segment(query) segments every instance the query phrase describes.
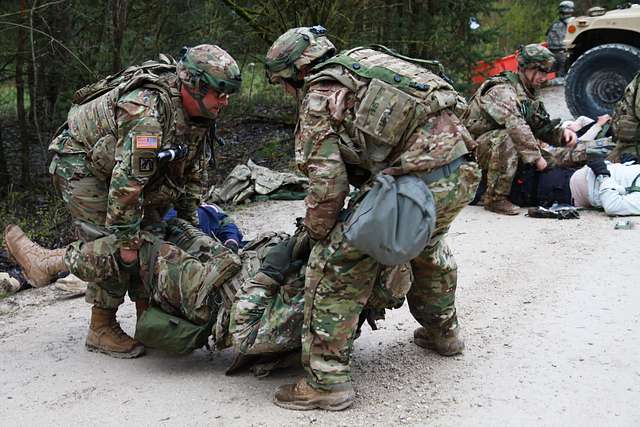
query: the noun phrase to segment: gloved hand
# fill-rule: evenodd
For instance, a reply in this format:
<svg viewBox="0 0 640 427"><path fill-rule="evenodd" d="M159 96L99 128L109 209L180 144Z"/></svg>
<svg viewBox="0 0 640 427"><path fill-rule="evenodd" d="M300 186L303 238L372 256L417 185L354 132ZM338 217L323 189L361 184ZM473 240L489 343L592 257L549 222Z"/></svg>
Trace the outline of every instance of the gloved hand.
<svg viewBox="0 0 640 427"><path fill-rule="evenodd" d="M632 162L636 164L640 163L635 155L628 153L622 153L620 157L620 161L621 163L625 163Z"/></svg>
<svg viewBox="0 0 640 427"><path fill-rule="evenodd" d="M288 274L300 268L303 263L302 260L292 261L292 252L296 242L296 239L288 239L277 244L271 248L270 248L265 257L259 270L261 272L268 276L280 284L284 284L285 279Z"/></svg>
<svg viewBox="0 0 640 427"><path fill-rule="evenodd" d="M224 246L231 250L232 251L237 254L239 250L239 245L237 241L232 239L229 239L224 242Z"/></svg>
<svg viewBox="0 0 640 427"><path fill-rule="evenodd" d="M601 175L604 176L611 176L611 175L604 161L605 160L594 160L587 163L587 166L592 170L596 177Z"/></svg>

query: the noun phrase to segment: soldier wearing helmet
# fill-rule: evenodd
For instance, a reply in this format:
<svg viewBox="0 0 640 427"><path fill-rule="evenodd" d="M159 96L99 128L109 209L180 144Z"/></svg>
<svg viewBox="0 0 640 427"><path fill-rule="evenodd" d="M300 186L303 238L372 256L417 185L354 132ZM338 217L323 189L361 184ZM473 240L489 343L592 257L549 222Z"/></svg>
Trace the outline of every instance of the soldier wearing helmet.
<svg viewBox="0 0 640 427"><path fill-rule="evenodd" d="M513 179L519 163L533 165L539 170L544 170L547 166L547 161L553 160L547 152L548 144L573 149L578 141L574 131L560 127L559 120L551 120L541 100L537 99L537 89L547 80L547 76L554 64L554 58L550 51L541 45L531 44L521 47L517 53L518 73L505 72L486 80L478 89L469 102L469 107L464 116L464 123L478 143L477 156L480 165L487 178L487 188L483 201L485 209L505 215L518 215L519 209L508 200ZM564 157L559 151L553 154Z"/></svg>
<svg viewBox="0 0 640 427"><path fill-rule="evenodd" d="M139 66L134 66L79 90L76 94L65 125L48 147L54 153L50 168L55 188L60 191L77 227L81 241L65 249L62 268L67 269L89 283L86 298L93 306L86 346L89 350L102 352L120 358L137 357L144 352L143 346L122 331L116 320L116 312L127 292L140 311L148 299L140 282L138 251L144 240L144 231L161 231L161 218L173 206L179 217L197 225L196 209L200 202L201 188L205 180L207 157L205 139L220 109L227 104L229 95L239 89L241 83L239 69L233 58L218 46L204 44L186 50L178 63L161 54L161 61L149 61Z"/></svg>
<svg viewBox="0 0 640 427"><path fill-rule="evenodd" d="M363 308L370 299L372 287L383 263L357 248L343 235L344 217L340 213L351 184L360 188L364 195L370 190L376 175L410 175L421 177L435 196L433 208L437 214L437 224L427 245L404 269L413 273L413 284L407 297L412 313L422 326L415 331L415 344L448 356L460 353L464 349L455 308L456 265L443 237L456 215L473 197L480 175L476 164L468 156L475 143L457 116L463 101L447 80L439 63L405 57L383 46L356 48L337 54L323 27L292 28L277 39L266 55L266 71L270 80L296 96L300 111L294 140L297 166L310 179L304 223L308 235L315 241L306 273L302 360L307 377L277 390L274 403L285 408L341 410L351 405L354 398L350 369L352 344ZM252 304L239 307L236 316L250 315ZM359 198L349 206L353 212L360 204Z"/></svg>
<svg viewBox="0 0 640 427"><path fill-rule="evenodd" d="M572 1L561 1L558 8L559 14L559 19L553 22L549 28L546 35L548 49L553 53L556 60L556 65L554 69L557 73L557 77L564 77L566 73L565 67L566 59L566 50L563 41L565 37L569 20L575 11L574 2Z"/></svg>

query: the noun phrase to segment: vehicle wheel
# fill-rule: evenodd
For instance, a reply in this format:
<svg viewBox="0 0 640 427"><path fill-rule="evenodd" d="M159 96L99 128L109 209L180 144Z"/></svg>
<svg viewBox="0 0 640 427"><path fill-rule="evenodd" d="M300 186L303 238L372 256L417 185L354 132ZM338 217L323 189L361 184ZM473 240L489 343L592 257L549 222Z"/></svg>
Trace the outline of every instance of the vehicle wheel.
<svg viewBox="0 0 640 427"><path fill-rule="evenodd" d="M572 64L566 76L565 97L569 109L575 117L582 115L594 118L603 114L610 114L615 104L622 98L625 88L640 68L640 49L630 45L614 43L597 46L585 52Z"/></svg>

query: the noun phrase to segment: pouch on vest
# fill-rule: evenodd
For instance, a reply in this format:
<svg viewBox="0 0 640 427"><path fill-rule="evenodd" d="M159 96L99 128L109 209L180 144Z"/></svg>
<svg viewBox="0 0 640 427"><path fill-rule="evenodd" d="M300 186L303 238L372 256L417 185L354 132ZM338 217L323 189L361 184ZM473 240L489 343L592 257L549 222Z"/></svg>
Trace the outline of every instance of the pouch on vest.
<svg viewBox="0 0 640 427"><path fill-rule="evenodd" d="M368 191L361 202L347 220L344 227L344 236L351 245L370 256L383 265L397 265L410 261L423 251L427 244L435 227L436 219L436 208L433 196L426 184L418 177L406 175L395 178L389 175L380 174L375 179L375 183L372 189Z"/></svg>
<svg viewBox="0 0 640 427"><path fill-rule="evenodd" d="M154 348L177 354L187 354L207 344L208 337L211 333L212 322L202 325L197 325L179 317L166 313L159 308L152 306L147 309L138 320L136 327L135 338L147 347Z"/></svg>
<svg viewBox="0 0 640 427"><path fill-rule="evenodd" d="M616 139L620 141L629 142L636 140L638 136L638 121L631 116L622 116L617 119L615 134Z"/></svg>
<svg viewBox="0 0 640 427"><path fill-rule="evenodd" d="M382 144L377 151L367 146L370 158L375 161L383 161L392 149L400 140L413 117L417 101L414 97L378 79L372 79L356 113L355 126L360 130Z"/></svg>

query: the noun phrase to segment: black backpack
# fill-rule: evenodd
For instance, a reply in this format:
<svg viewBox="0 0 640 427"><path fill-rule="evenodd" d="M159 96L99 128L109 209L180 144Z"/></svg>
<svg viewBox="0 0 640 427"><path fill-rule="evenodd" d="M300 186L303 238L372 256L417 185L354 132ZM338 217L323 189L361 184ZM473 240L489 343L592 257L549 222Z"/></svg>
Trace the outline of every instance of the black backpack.
<svg viewBox="0 0 640 427"><path fill-rule="evenodd" d="M522 207L537 206L549 207L556 202L560 204L572 204L569 182L571 177L576 169L560 167L554 167L541 172L536 171L533 166L527 165L519 167L514 179L509 197L512 203Z"/></svg>

